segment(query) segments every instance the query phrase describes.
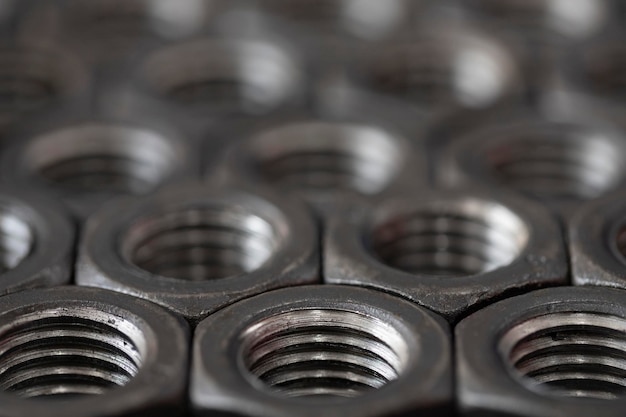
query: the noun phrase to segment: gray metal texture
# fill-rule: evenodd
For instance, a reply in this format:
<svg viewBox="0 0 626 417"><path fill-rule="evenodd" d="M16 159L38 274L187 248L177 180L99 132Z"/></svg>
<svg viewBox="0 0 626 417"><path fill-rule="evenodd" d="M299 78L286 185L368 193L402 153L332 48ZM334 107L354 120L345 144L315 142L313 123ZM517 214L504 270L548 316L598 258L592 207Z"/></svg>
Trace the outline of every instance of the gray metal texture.
<svg viewBox="0 0 626 417"><path fill-rule="evenodd" d="M253 192L233 189L214 189L195 183L182 183L168 187L146 198L130 198L114 201L88 219L80 245L76 276L78 285L103 287L144 298L165 306L191 320L196 321L217 310L240 299L272 289L284 286L313 283L319 280L319 256L317 230L312 217L306 207L298 202L257 189Z"/></svg>
<svg viewBox="0 0 626 417"><path fill-rule="evenodd" d="M59 287L51 289L32 290L0 297L0 417L40 416L61 417L126 417L181 416L184 409L187 378L189 330L185 322L152 303L101 289L71 287Z"/></svg>
<svg viewBox="0 0 626 417"><path fill-rule="evenodd" d="M30 190L2 185L0 189L0 258L0 295L31 288L69 284L73 270L75 239L75 228L64 208L55 200Z"/></svg>
<svg viewBox="0 0 626 417"><path fill-rule="evenodd" d="M620 190L599 200L588 203L579 208L569 225L569 246L572 269L573 282L577 285L595 285L626 288L626 203L623 198L623 191Z"/></svg>
<svg viewBox="0 0 626 417"><path fill-rule="evenodd" d="M199 324L195 333L190 393L193 414L198 416L293 417L327 417L414 416L450 416L452 403L451 352L449 330L445 321L428 311L413 304L381 292L345 286L304 286L298 288L280 289L247 299L216 313Z"/></svg>
<svg viewBox="0 0 626 417"><path fill-rule="evenodd" d="M398 294L433 310L454 321L490 302L518 293L542 287L567 283L568 265L564 241L558 222L547 210L537 203L503 192L466 189L439 191L415 189L410 197L388 199L370 208L354 211L348 215L332 217L328 222L324 238L324 279L326 283L366 286Z"/></svg>
<svg viewBox="0 0 626 417"><path fill-rule="evenodd" d="M163 185L186 177L195 178L199 176L200 158L190 139L157 118L164 116L158 113L143 117L137 112L131 117L108 116L102 113L95 114L75 112L71 109L65 114L60 111L52 117L47 116L32 120L29 124L15 130L6 138L0 157L0 174L5 182L19 188L27 188L36 192L47 192L62 200L74 216L82 221L106 202L115 196L148 194Z"/></svg>
<svg viewBox="0 0 626 417"><path fill-rule="evenodd" d="M626 406L624 387L624 340L626 325L626 292L618 289L582 287L545 289L501 301L482 310L465 319L456 326L457 396L463 416L551 417L572 416L622 417Z"/></svg>

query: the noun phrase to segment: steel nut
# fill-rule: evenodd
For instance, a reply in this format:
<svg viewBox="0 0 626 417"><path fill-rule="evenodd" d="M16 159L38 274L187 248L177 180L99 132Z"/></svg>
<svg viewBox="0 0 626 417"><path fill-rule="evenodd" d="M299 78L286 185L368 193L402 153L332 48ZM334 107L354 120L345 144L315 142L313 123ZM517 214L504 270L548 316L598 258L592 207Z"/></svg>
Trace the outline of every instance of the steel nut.
<svg viewBox="0 0 626 417"><path fill-rule="evenodd" d="M327 417L422 416L450 416L452 406L451 341L447 324L439 317L411 303L377 291L345 286L306 286L276 290L241 301L210 316L197 326L194 340L190 390L191 404L195 416L221 415L255 417Z"/></svg>
<svg viewBox="0 0 626 417"><path fill-rule="evenodd" d="M38 193L3 185L0 189L0 242L0 295L10 293L29 288L53 286L68 284L72 276L75 235L74 226L61 205L55 201Z"/></svg>
<svg viewBox="0 0 626 417"><path fill-rule="evenodd" d="M184 408L187 378L189 326L160 307L146 301L100 289L71 287L25 291L0 298L0 397L2 417L41 416L59 417L100 416L105 417L180 416Z"/></svg>
<svg viewBox="0 0 626 417"><path fill-rule="evenodd" d="M618 191L601 199L585 204L573 217L569 225L569 242L573 281L577 285L600 285L626 288L626 202L623 197L623 191Z"/></svg>
<svg viewBox="0 0 626 417"><path fill-rule="evenodd" d="M329 283L357 285L376 288L403 296L435 311L454 321L488 303L515 293L545 286L567 283L568 267L564 243L558 222L546 209L531 201L498 191L458 190L437 191L415 189L412 198L386 200L367 210L354 211L351 216L336 216L329 220L324 241L324 280Z"/></svg>
<svg viewBox="0 0 626 417"><path fill-rule="evenodd" d="M258 123L238 132L232 144L225 149L223 156L213 169L209 169L207 178L219 178L220 182L227 184L246 184L250 186L269 186L281 192L298 194L320 213L332 213L344 202L358 202L383 194L392 194L419 184L425 185L428 177L424 152L418 143L407 140L402 133L375 122L357 121L350 118L303 115Z"/></svg>
<svg viewBox="0 0 626 417"><path fill-rule="evenodd" d="M503 123L487 124L482 128L477 127L471 134L452 139L444 151L438 169L439 184L457 186L474 183L489 187L513 190L542 202L566 219L580 206L581 202L596 198L626 183L626 137L619 127L599 119L590 120L585 114L566 115L553 121L549 117L528 114Z"/></svg>
<svg viewBox="0 0 626 417"><path fill-rule="evenodd" d="M626 292L618 289L583 287L565 287L540 290L496 303L461 321L456 328L457 396L463 416L551 417L562 416L581 416L614 417L623 416L626 405L624 350L624 341L626 325Z"/></svg>
<svg viewBox="0 0 626 417"><path fill-rule="evenodd" d="M196 183L182 183L164 189L149 197L114 201L89 219L81 243L76 275L78 285L103 287L147 299L167 307L193 321L197 320L237 300L275 288L315 282L319 280L319 259L317 229L307 208L296 202L257 189L254 194L248 191L231 189L212 189Z"/></svg>
<svg viewBox="0 0 626 417"><path fill-rule="evenodd" d="M127 194L146 194L169 182L173 182L185 177L196 177L199 173L199 159L189 140L173 129L151 121L134 121L116 117L98 116L81 117L69 113L51 118L42 118L40 123L32 122L9 138L0 156L1 174L6 182L17 187L52 193L62 200L76 218L83 220L111 198Z"/></svg>

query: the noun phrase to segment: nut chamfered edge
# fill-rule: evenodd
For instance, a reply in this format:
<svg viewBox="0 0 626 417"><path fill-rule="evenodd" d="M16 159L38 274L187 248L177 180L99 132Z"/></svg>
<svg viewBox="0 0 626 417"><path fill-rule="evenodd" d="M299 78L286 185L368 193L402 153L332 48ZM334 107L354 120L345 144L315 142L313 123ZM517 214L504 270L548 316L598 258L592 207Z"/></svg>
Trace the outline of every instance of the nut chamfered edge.
<svg viewBox="0 0 626 417"><path fill-rule="evenodd" d="M325 416L333 417L346 416L364 417L386 415L448 416L452 414L452 386L449 326L442 318L412 303L378 291L348 286L318 285L279 289L243 300L208 317L196 327L193 355L191 383L191 401L194 414L199 416L219 414L250 417Z"/></svg>
<svg viewBox="0 0 626 417"><path fill-rule="evenodd" d="M103 289L74 287L57 287L25 291L0 297L0 345L0 400L2 404L0 415L7 417L33 415L85 417L96 415L107 417L179 416L185 408L188 360L189 329L186 322L153 303Z"/></svg>
<svg viewBox="0 0 626 417"><path fill-rule="evenodd" d="M114 201L90 218L80 246L76 280L79 285L102 287L145 298L170 309L192 321L196 321L217 310L238 300L279 287L317 282L319 278L319 257L317 241L317 228L307 207L298 201L281 197L259 188L252 192L241 189L220 189L193 182L185 182L175 186L164 188L150 197Z"/></svg>

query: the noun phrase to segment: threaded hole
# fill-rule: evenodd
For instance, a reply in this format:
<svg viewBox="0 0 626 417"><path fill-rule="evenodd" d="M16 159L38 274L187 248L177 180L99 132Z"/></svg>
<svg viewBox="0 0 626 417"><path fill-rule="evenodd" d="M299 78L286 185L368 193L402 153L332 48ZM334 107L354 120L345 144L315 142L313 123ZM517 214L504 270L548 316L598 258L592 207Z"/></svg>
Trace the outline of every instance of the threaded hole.
<svg viewBox="0 0 626 417"><path fill-rule="evenodd" d="M528 229L518 216L506 208L494 203L470 199L455 201L447 201L431 207L397 215L375 227L371 239L371 246L374 254L384 263L394 268L414 274L424 274L444 276L464 276L477 274L489 271L508 265L520 256L528 240Z"/></svg>
<svg viewBox="0 0 626 417"><path fill-rule="evenodd" d="M0 274L15 268L30 254L35 244L35 237L33 231L26 221L6 207L0 207Z"/></svg>
<svg viewBox="0 0 626 417"><path fill-rule="evenodd" d="M403 161L402 152L394 138L383 131L365 126L333 124L321 123L304 123L289 125L267 132L254 138L253 142L258 172L265 180L280 187L298 190L352 190L364 194L373 194L381 191L390 183Z"/></svg>
<svg viewBox="0 0 626 417"><path fill-rule="evenodd" d="M490 147L485 154L488 167L497 180L510 187L540 198L593 199L614 187L624 175L622 158L623 150L614 142L600 132L586 131L579 127L571 127L558 131L538 130L525 133L518 132L516 138L504 138L497 144Z"/></svg>
<svg viewBox="0 0 626 417"><path fill-rule="evenodd" d="M467 37L431 37L409 43L390 45L375 55L374 60L367 72L368 81L373 88L379 91L409 100L425 107L456 104L473 108L481 108L489 105L506 95L512 90L517 77L515 65L506 50L489 41L467 35Z"/></svg>
<svg viewBox="0 0 626 417"><path fill-rule="evenodd" d="M139 330L122 318L87 308L65 308L45 309L22 316L0 334L0 389L24 398L39 398L46 397L63 398L87 395L101 394L112 388L125 385L138 373L142 360L143 339Z"/></svg>
<svg viewBox="0 0 626 417"><path fill-rule="evenodd" d="M243 360L248 371L277 393L290 397L355 397L381 387L398 378L407 363L404 353L407 349L406 343L398 331L387 324L375 318L351 312L326 309L295 310L272 316L248 328L243 336Z"/></svg>
<svg viewBox="0 0 626 417"><path fill-rule="evenodd" d="M153 132L129 127L109 125L83 125L55 131L36 138L29 143L25 152L26 163L32 174L52 187L80 193L95 192L104 192L142 194L150 191L160 184L174 168L175 151L171 143L165 138Z"/></svg>
<svg viewBox="0 0 626 417"><path fill-rule="evenodd" d="M169 101L188 107L213 107L246 112L260 112L279 105L293 97L298 86L300 74L296 64L286 52L272 45L258 42L216 41L200 41L164 49L149 59L144 66L143 76L157 93Z"/></svg>
<svg viewBox="0 0 626 417"><path fill-rule="evenodd" d="M501 352L514 371L530 388L547 395L609 399L622 398L626 393L626 320L620 317L591 313L568 312L551 314L531 319L509 330L504 337L501 346Z"/></svg>
<svg viewBox="0 0 626 417"><path fill-rule="evenodd" d="M130 228L123 242L122 252L127 261L146 271L156 275L185 280L196 281L218 279L234 276L253 271L265 263L277 249L279 243L277 234L273 226L266 220L239 207L216 206L192 208L162 214L139 221Z"/></svg>

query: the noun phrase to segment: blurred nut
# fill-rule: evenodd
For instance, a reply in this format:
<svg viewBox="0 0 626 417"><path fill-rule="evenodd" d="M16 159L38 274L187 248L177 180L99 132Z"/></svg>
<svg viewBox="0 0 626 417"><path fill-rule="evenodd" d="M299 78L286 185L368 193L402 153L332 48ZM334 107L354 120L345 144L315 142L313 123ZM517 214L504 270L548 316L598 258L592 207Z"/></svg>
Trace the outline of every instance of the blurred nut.
<svg viewBox="0 0 626 417"><path fill-rule="evenodd" d="M582 201L596 198L624 183L626 179L626 138L619 128L597 118L592 120L582 113L577 118L571 117L561 120L552 120L546 117L524 117L508 120L504 123L491 123L475 129L469 135L453 138L443 153L441 162L437 167L440 184L458 186L463 184L478 183L488 187L510 189L539 200L567 219Z"/></svg>
<svg viewBox="0 0 626 417"><path fill-rule="evenodd" d="M463 416L549 417L560 416L581 416L614 417L623 416L626 403L626 390L623 383L626 373L624 364L626 328L626 292L609 288L566 287L541 290L499 302L476 313L459 323L456 328L456 355L458 386L458 399Z"/></svg>
<svg viewBox="0 0 626 417"><path fill-rule="evenodd" d="M282 192L294 193L302 197L321 213L334 212L342 202L367 200L379 195L393 194L416 184L426 184L428 179L426 164L421 147L417 141L409 141L398 132L363 116L360 122L329 117L285 117L255 124L228 135L233 142L225 151L216 168L208 171L209 178L218 178L225 184L245 184L253 186L270 186Z"/></svg>
<svg viewBox="0 0 626 417"><path fill-rule="evenodd" d="M324 280L329 283L357 285L376 288L401 295L435 311L454 321L488 303L512 294L545 286L567 283L568 266L564 244L558 223L547 210L535 203L503 192L495 191L489 193L469 190L432 191L424 189L415 189L411 198L389 199L361 212L354 210L351 217L335 216L328 221L324 243Z"/></svg>
<svg viewBox="0 0 626 417"><path fill-rule="evenodd" d="M69 283L72 275L74 244L74 227L62 206L55 201L32 191L3 185L0 189L0 295L14 292L29 288L53 286Z"/></svg>
<svg viewBox="0 0 626 417"><path fill-rule="evenodd" d="M210 316L198 325L194 340L191 385L191 401L194 415L203 416L221 415L255 417L326 416L330 417L419 416L450 416L452 412L451 400L452 388L449 332L446 323L439 317L411 303L380 292L345 286L306 286L273 291L241 301Z"/></svg>
<svg viewBox="0 0 626 417"><path fill-rule="evenodd" d="M2 417L40 416L61 417L122 417L183 416L187 377L189 330L187 324L152 303L104 290L73 287L59 287L51 289L25 291L0 298L0 397Z"/></svg>
<svg viewBox="0 0 626 417"><path fill-rule="evenodd" d="M166 183L183 177L196 177L199 170L199 159L189 141L167 127L135 121L114 120L104 117L90 117L74 120L68 114L67 118L55 119L50 123L46 120L40 125L27 126L10 139L0 157L1 172L5 182L15 186L53 193L62 200L74 215L81 219L85 218L112 197L128 194L146 194Z"/></svg>
<svg viewBox="0 0 626 417"><path fill-rule="evenodd" d="M164 189L148 197L114 201L89 219L81 241L76 280L79 285L103 287L144 298L165 306L193 321L197 320L240 299L275 288L317 282L319 275L319 259L316 227L306 208L296 202L256 190L256 194L234 189L213 189L194 183L182 183Z"/></svg>

